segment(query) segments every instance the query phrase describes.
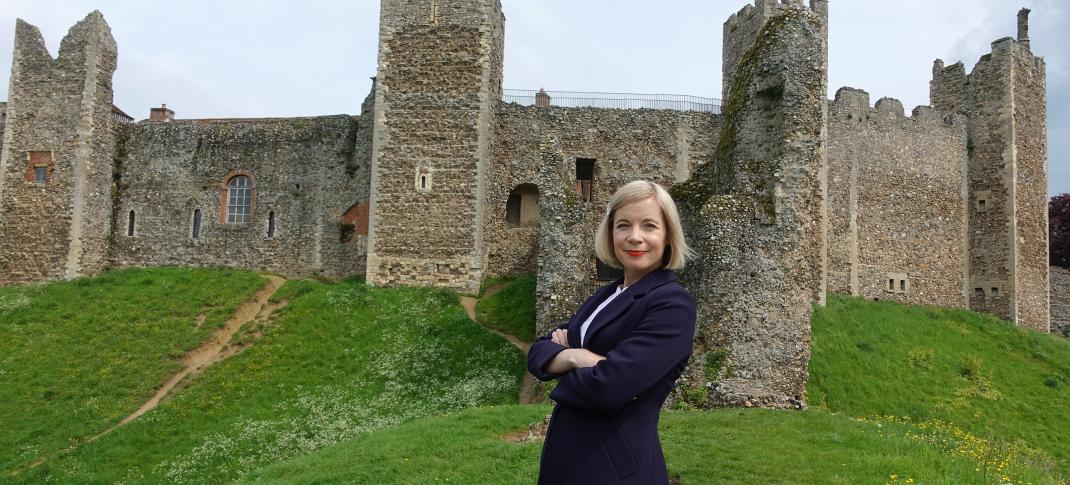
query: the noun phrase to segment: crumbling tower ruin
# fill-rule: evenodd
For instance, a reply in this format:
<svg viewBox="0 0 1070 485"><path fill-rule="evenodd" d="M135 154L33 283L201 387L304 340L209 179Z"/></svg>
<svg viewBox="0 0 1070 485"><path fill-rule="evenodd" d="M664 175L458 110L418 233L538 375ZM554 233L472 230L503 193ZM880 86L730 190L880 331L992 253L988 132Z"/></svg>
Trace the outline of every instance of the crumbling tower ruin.
<svg viewBox="0 0 1070 485"><path fill-rule="evenodd" d="M94 274L104 269L110 227L113 142L112 127L112 76L116 68L117 46L101 13L95 10L71 28L61 44L57 58L51 58L39 29L21 20L17 21L10 87L0 162L0 266L0 283L17 283Z"/></svg>
<svg viewBox="0 0 1070 485"><path fill-rule="evenodd" d="M808 8L796 1L782 3L758 0L754 7L748 5L725 23L725 43L740 51L725 53L726 73L733 73L728 81L719 146L711 162L699 168L689 181L672 189L680 204L688 239L700 256L680 272L682 282L695 298L698 316L695 349L696 364L690 365L684 386L713 386L704 405L733 406L802 407L810 349L810 320L814 306L824 295L826 131L827 2L814 0Z"/></svg>
<svg viewBox="0 0 1070 485"><path fill-rule="evenodd" d="M992 42L992 52L983 56L968 76L961 62L945 67L942 60L935 60L930 94L933 107L946 111L968 115L967 146L968 168L969 308L1010 319L1019 324L1047 332L1049 328L1048 265L1046 114L1045 61L1031 53L1028 36L1028 9L1018 12L1018 39L1008 37Z"/></svg>
<svg viewBox="0 0 1070 485"><path fill-rule="evenodd" d="M370 226L367 263L367 282L376 285L434 285L472 292L477 291L483 275L483 224L486 177L495 108L500 99L503 55L504 19L499 0L426 0L416 1L382 0L380 27L379 65L375 88L375 106L371 185Z"/></svg>

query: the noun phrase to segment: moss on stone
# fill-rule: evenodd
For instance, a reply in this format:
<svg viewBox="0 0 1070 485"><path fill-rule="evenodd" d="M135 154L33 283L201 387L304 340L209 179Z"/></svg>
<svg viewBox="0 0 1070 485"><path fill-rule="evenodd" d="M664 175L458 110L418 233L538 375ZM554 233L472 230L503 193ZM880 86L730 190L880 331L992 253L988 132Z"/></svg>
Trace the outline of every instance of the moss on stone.
<svg viewBox="0 0 1070 485"><path fill-rule="evenodd" d="M754 43L743 56L738 64L729 93L722 105L723 120L719 141L711 162L701 167L690 180L674 187L672 191L673 198L692 210L704 207L711 196L731 191L741 168L751 173L757 173L758 166L752 165L740 167L735 164L738 128L744 109L750 100L749 88L753 81L758 62L766 56L776 37L790 19L797 19L803 12L787 8L783 13L772 18L763 26ZM757 196L765 210L772 216L774 211L772 193L768 186L769 181L759 180ZM782 85L779 94L784 94Z"/></svg>

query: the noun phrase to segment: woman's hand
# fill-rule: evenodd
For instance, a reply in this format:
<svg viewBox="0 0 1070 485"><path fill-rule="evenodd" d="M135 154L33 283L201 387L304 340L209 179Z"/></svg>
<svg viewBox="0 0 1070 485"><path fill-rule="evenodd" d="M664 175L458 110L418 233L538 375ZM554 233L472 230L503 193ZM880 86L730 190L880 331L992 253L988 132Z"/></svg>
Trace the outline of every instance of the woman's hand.
<svg viewBox="0 0 1070 485"><path fill-rule="evenodd" d="M599 362L607 358L583 348L567 348L557 354L551 362L546 366L546 370L551 373L560 374L579 368L593 367Z"/></svg>
<svg viewBox="0 0 1070 485"><path fill-rule="evenodd" d="M567 338L567 330L563 329L557 329L559 330L554 330L551 336L552 341L567 348L569 346Z"/></svg>

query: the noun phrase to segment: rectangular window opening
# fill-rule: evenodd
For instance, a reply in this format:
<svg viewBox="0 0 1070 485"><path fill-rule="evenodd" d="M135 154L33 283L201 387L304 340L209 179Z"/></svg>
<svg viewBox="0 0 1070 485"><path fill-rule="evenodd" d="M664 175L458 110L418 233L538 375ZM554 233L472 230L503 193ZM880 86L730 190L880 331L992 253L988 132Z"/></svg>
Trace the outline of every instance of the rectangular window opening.
<svg viewBox="0 0 1070 485"><path fill-rule="evenodd" d="M984 296L984 292L983 288L977 287L979 288L975 288L974 295L977 297L982 297Z"/></svg>
<svg viewBox="0 0 1070 485"><path fill-rule="evenodd" d="M48 166L38 166L34 168L34 173L35 183L40 184L45 184L47 180Z"/></svg>
<svg viewBox="0 0 1070 485"><path fill-rule="evenodd" d="M888 279L888 285L887 289L890 291L894 291L895 287L895 280L893 279Z"/></svg>
<svg viewBox="0 0 1070 485"><path fill-rule="evenodd" d="M899 283L899 288L901 292L905 292L906 290L906 280L900 280Z"/></svg>
<svg viewBox="0 0 1070 485"><path fill-rule="evenodd" d="M585 158L576 158L576 179L577 191L581 196L584 201L589 202L592 200L592 191L595 159Z"/></svg>
<svg viewBox="0 0 1070 485"><path fill-rule="evenodd" d="M992 287L991 290L991 295L994 296L999 296L999 288L997 287Z"/></svg>

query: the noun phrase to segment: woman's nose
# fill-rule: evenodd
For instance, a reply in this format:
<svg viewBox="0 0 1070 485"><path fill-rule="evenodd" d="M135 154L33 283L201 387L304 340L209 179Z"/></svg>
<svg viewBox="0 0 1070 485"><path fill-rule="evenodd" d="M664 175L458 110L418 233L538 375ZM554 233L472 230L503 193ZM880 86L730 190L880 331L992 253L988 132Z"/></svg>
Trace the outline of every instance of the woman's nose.
<svg viewBox="0 0 1070 485"><path fill-rule="evenodd" d="M634 229L629 230L627 238L628 242L642 242L641 232L636 228L632 228Z"/></svg>

